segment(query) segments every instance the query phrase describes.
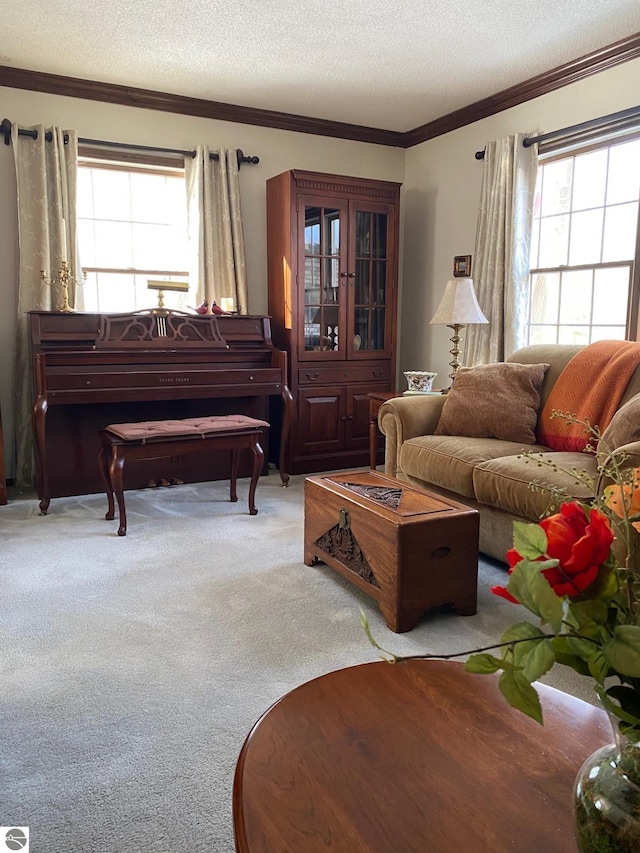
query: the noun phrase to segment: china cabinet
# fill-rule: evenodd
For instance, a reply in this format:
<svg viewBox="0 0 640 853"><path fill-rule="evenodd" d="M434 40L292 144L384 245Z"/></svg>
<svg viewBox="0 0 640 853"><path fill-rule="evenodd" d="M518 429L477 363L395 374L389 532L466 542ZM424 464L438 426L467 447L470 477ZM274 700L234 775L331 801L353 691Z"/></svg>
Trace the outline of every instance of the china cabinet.
<svg viewBox="0 0 640 853"><path fill-rule="evenodd" d="M269 306L274 344L289 354L290 385L296 404L295 424L292 429L287 470L296 474L369 464L369 392L394 391L396 338L399 207L400 183L292 170L267 180L267 218Z"/></svg>

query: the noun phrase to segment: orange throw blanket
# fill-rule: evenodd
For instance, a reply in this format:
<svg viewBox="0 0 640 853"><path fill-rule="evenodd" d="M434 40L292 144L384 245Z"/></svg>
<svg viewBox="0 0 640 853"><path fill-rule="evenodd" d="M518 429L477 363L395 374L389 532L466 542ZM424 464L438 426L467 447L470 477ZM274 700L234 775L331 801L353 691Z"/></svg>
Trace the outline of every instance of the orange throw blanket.
<svg viewBox="0 0 640 853"><path fill-rule="evenodd" d="M539 423L538 442L558 451L585 451L594 438L580 424L571 423L562 417L550 418L553 410L571 414L599 428L602 434L617 410L621 398L633 373L640 362L640 343L625 341L607 341L596 342L583 348L563 369L543 408Z"/></svg>

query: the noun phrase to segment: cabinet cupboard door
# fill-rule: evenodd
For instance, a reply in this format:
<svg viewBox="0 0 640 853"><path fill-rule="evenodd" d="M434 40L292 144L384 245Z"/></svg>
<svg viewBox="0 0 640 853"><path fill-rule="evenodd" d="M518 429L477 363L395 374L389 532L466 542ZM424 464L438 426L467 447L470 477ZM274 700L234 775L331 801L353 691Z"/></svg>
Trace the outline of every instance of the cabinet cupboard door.
<svg viewBox="0 0 640 853"><path fill-rule="evenodd" d="M305 452L335 451L341 449L344 441L345 406L345 388L316 388L300 389L298 396L298 446Z"/></svg>
<svg viewBox="0 0 640 853"><path fill-rule="evenodd" d="M316 196L302 197L298 201L298 226L299 244L298 291L302 303L299 307L302 315L298 330L298 351L300 359L328 361L345 358L345 341L340 332L345 329L347 314L347 251L348 205L346 200Z"/></svg>
<svg viewBox="0 0 640 853"><path fill-rule="evenodd" d="M395 319L395 208L391 204L316 196L301 196L298 205L299 264L298 273L298 286L301 299L298 335L298 352L301 359L323 361L390 357Z"/></svg>
<svg viewBox="0 0 640 853"><path fill-rule="evenodd" d="M348 324L349 332L347 339L348 358L390 357L391 352L393 327L395 320L395 233L393 219L394 205L354 200L349 204L349 232L347 272L348 288Z"/></svg>
<svg viewBox="0 0 640 853"><path fill-rule="evenodd" d="M349 386L345 389L346 393L346 445L355 448L369 448L370 402L368 394L377 391L388 391L388 385L379 383L365 385Z"/></svg>

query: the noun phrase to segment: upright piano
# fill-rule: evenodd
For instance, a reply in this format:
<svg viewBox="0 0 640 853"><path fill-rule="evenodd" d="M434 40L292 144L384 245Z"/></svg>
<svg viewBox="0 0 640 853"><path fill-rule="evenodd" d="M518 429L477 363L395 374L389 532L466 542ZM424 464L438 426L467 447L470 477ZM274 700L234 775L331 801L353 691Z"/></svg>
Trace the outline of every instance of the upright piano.
<svg viewBox="0 0 640 853"><path fill-rule="evenodd" d="M269 420L269 399L276 396L282 402L271 409L272 425L280 435L277 451L281 481L286 485L288 476L284 468L285 450L292 417L293 400L287 384L286 354L272 345L269 317L256 315L195 315L162 309L125 314L30 312L34 391L33 424L38 470L38 492L41 512L46 513L52 497L89 494L104 490L96 462L99 448L98 431L113 423L238 413ZM138 464L128 472L127 488L141 488L160 476L190 482L218 479L229 476L229 462L207 453Z"/></svg>

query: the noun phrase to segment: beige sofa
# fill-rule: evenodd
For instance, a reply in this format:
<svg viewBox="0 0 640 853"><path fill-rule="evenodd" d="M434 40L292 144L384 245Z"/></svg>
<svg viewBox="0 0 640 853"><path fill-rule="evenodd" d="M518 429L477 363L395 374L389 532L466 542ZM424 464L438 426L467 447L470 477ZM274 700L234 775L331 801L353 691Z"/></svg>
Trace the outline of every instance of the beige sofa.
<svg viewBox="0 0 640 853"><path fill-rule="evenodd" d="M551 494L548 490L530 488L533 481L565 488L570 496L580 499L592 497L588 488L577 483L569 473L572 469L585 470L597 480L596 457L591 453L555 452L540 444L525 445L493 438L471 438L462 436L434 434L446 396L410 396L395 398L384 403L379 411L378 420L381 431L386 437L385 472L389 475L454 499L478 509L480 516L480 551L503 562L506 551L512 546L514 520L535 522L549 510ZM518 350L507 361L525 364L549 363L542 387L539 414L563 368L582 349L578 345L535 345ZM626 430L617 429L616 447L630 454L629 464L640 465L640 400L639 396L615 421L627 423ZM618 407L618 413L624 404L640 393L640 367L635 370ZM560 471L521 457L522 452L543 453L543 458L556 463ZM639 426L629 428L630 422Z"/></svg>

